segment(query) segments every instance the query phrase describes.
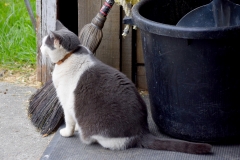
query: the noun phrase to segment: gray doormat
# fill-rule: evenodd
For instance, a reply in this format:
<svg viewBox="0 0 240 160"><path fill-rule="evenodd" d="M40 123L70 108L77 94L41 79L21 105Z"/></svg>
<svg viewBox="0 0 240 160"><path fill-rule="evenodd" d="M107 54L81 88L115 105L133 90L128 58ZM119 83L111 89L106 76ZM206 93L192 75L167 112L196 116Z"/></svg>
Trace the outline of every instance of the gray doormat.
<svg viewBox="0 0 240 160"><path fill-rule="evenodd" d="M90 145L86 145L80 142L77 131L72 137L66 138L61 136L58 129L49 145L46 149L41 158L41 160L160 160L158 159L165 160L240 160L240 144L230 145L213 145L212 154L208 155L195 155L175 152L165 151L159 151L147 149L133 148L127 150L121 151L113 151L105 149L98 144ZM153 134L163 138L171 138L159 132L150 115L148 119L150 129ZM148 106L148 109L150 105L148 97L144 97L144 98Z"/></svg>

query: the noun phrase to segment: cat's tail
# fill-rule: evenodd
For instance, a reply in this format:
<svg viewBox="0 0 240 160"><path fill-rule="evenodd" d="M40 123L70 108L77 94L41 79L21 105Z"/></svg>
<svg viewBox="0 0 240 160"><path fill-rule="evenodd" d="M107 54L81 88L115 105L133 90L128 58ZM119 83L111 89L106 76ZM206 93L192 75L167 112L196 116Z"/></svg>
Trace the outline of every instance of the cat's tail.
<svg viewBox="0 0 240 160"><path fill-rule="evenodd" d="M156 137L151 134L147 134L143 136L141 142L141 147L150 149L159 150L164 150L180 152L188 153L193 154L206 154L211 153L212 146L210 144L202 143L197 143L185 141L179 140L171 140L173 139L164 140Z"/></svg>

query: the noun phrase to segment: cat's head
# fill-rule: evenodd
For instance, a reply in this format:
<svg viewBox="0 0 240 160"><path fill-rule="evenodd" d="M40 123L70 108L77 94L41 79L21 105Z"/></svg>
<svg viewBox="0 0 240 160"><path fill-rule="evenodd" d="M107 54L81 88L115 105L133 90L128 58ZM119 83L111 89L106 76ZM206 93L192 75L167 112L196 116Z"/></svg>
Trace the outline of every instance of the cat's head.
<svg viewBox="0 0 240 160"><path fill-rule="evenodd" d="M78 36L66 28L61 22L57 20L56 23L56 30L54 31L50 31L50 33L46 36L43 38L42 42L41 51L44 56L49 56L52 62L55 63L56 63L63 58L68 53L76 49L80 44L80 42Z"/></svg>

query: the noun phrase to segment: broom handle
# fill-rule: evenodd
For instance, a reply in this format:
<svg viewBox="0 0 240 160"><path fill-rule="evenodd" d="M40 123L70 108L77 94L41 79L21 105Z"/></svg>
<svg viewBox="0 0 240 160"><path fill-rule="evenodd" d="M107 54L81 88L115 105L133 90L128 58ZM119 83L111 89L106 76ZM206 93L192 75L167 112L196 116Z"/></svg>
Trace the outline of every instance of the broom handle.
<svg viewBox="0 0 240 160"><path fill-rule="evenodd" d="M115 2L114 0L106 0L102 7L95 17L92 20L90 24L86 24L81 30L79 35L79 39L82 44L88 48L94 53L98 47L101 41L103 36L102 29L106 20L106 17L111 9Z"/></svg>
<svg viewBox="0 0 240 160"><path fill-rule="evenodd" d="M106 17L111 9L115 2L114 0L106 0L101 9L100 8L100 13L105 17Z"/></svg>
<svg viewBox="0 0 240 160"><path fill-rule="evenodd" d="M106 20L106 17L114 4L115 3L114 0L106 0L102 7L97 15L93 18L91 23L99 29L101 30L103 27Z"/></svg>

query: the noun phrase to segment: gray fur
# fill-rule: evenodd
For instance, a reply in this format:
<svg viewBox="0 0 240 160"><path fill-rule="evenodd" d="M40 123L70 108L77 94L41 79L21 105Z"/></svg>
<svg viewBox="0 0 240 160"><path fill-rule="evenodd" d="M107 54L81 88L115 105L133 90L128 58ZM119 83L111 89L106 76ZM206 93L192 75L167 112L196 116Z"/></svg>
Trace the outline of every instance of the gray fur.
<svg viewBox="0 0 240 160"><path fill-rule="evenodd" d="M134 85L127 77L120 72L104 64L97 60L96 60L96 65L88 70L84 73L75 90L75 100L76 98L75 107L76 105L75 111L78 122L81 127L83 131L83 136L91 136L99 133L104 136L111 137L128 137L141 135L148 131L146 106Z"/></svg>
<svg viewBox="0 0 240 160"><path fill-rule="evenodd" d="M80 43L80 42L77 36L72 32L68 30L62 29L61 29L57 31L51 31L54 38L59 40L61 45L68 51L71 51L75 49Z"/></svg>
<svg viewBox="0 0 240 160"><path fill-rule="evenodd" d="M98 134L108 137L135 137L127 144L127 148L134 147L140 147L159 150L165 150L183 152L195 154L200 154L209 153L211 150L211 146L207 144L191 143L191 142L171 140L162 140L150 134L147 122L147 114L146 105L137 90L135 86L124 74L113 68L102 63L94 57L91 58L96 62L96 65L88 70L84 73L75 90L75 110L77 121L82 130L82 136L86 139L88 139L92 136Z"/></svg>

